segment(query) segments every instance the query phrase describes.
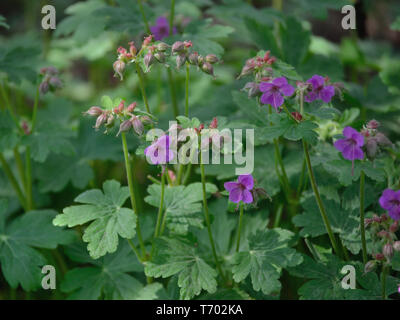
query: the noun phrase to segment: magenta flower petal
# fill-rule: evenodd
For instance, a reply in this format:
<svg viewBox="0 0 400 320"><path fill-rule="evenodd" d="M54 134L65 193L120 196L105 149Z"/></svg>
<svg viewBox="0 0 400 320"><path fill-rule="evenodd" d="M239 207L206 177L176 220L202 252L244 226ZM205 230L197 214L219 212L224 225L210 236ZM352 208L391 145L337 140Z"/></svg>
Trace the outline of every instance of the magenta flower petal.
<svg viewBox="0 0 400 320"><path fill-rule="evenodd" d="M241 201L242 199L242 193L243 193L240 187L239 187L232 190L229 195L229 200L232 202L237 203Z"/></svg>
<svg viewBox="0 0 400 320"><path fill-rule="evenodd" d="M242 191L242 201L245 203L251 203L253 202L253 198L252 193L248 190L246 189Z"/></svg>
<svg viewBox="0 0 400 320"><path fill-rule="evenodd" d="M271 104L272 100L272 93L270 91L266 91L268 92L263 93L260 99L261 103L264 104Z"/></svg>
<svg viewBox="0 0 400 320"><path fill-rule="evenodd" d="M236 182L225 182L224 184L224 188L229 192L231 192L233 189L238 188L239 184Z"/></svg>
<svg viewBox="0 0 400 320"><path fill-rule="evenodd" d="M336 141L335 140L334 146L337 150L343 152L346 147L347 147L349 143L348 144L347 139L340 139Z"/></svg>
<svg viewBox="0 0 400 320"><path fill-rule="evenodd" d="M276 78L272 80L272 84L275 86L280 87L284 86L288 84L287 79L284 77L280 77Z"/></svg>
<svg viewBox="0 0 400 320"><path fill-rule="evenodd" d="M284 103L284 99L280 93L276 92L274 92L271 97L272 97L272 102L270 104L276 109L277 109Z"/></svg>
<svg viewBox="0 0 400 320"><path fill-rule="evenodd" d="M314 88L322 87L323 86L325 81L324 77L323 77L319 75L313 75L308 81L307 79L307 83L310 83L313 87Z"/></svg>
<svg viewBox="0 0 400 320"><path fill-rule="evenodd" d="M252 190L254 186L254 180L252 176L253 175L247 174L249 175L240 175L238 178L238 183L242 184L247 190Z"/></svg>
<svg viewBox="0 0 400 320"><path fill-rule="evenodd" d="M282 86L280 90L280 92L284 94L285 96L289 96L293 95L294 91L295 91L294 87L289 84Z"/></svg>
<svg viewBox="0 0 400 320"><path fill-rule="evenodd" d="M271 83L267 82L261 82L259 86L259 90L262 92L267 92L271 90L275 86Z"/></svg>
<svg viewBox="0 0 400 320"><path fill-rule="evenodd" d="M395 191L391 189L385 189L381 196L379 200L379 202L382 208L388 211L389 215L395 220L400 220L400 190L396 191Z"/></svg>
<svg viewBox="0 0 400 320"><path fill-rule="evenodd" d="M309 93L305 95L304 100L309 103L310 103L317 99L317 94L314 92L309 92Z"/></svg>
<svg viewBox="0 0 400 320"><path fill-rule="evenodd" d="M343 133L343 134L346 138L351 139L353 138L353 135L358 134L357 130L356 130L353 128L349 126L348 126L344 128Z"/></svg>
<svg viewBox="0 0 400 320"><path fill-rule="evenodd" d="M325 86L320 92L319 98L325 102L325 103L329 103L334 95L335 93L334 87L332 86Z"/></svg>

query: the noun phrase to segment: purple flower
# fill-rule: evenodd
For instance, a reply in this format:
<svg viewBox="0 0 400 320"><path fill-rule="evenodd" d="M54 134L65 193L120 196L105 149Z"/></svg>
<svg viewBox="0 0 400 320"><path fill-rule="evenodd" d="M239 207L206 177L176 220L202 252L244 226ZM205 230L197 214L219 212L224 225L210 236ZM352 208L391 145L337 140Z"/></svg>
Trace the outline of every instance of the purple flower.
<svg viewBox="0 0 400 320"><path fill-rule="evenodd" d="M382 195L379 200L380 205L383 209L387 210L392 219L396 220L400 220L400 190L396 191L395 191L391 189L385 189L382 194Z"/></svg>
<svg viewBox="0 0 400 320"><path fill-rule="evenodd" d="M305 97L305 101L307 102L311 102L317 99L322 99L325 103L329 103L334 95L335 94L335 90L333 86L329 85L325 85L325 78L319 75L313 75L308 81L307 79L307 83L311 84L312 88L312 91L308 93Z"/></svg>
<svg viewBox="0 0 400 320"><path fill-rule="evenodd" d="M170 148L170 139L168 135L163 135L155 141L149 146L144 150L144 155L145 154L147 158L151 163L156 165L159 164L165 164L167 163L174 158L174 154Z"/></svg>
<svg viewBox="0 0 400 320"><path fill-rule="evenodd" d="M351 127L344 127L343 134L346 138L337 140L334 144L335 148L341 152L344 158L348 160L363 159L365 154L361 148L364 144L364 136Z"/></svg>
<svg viewBox="0 0 400 320"><path fill-rule="evenodd" d="M361 148L364 144L364 136L351 127L344 127L343 134L346 138L337 140L334 144L335 148L341 152L344 158L348 160L352 160L352 176L354 173L354 159L358 159L362 160L364 157L364 153Z"/></svg>
<svg viewBox="0 0 400 320"><path fill-rule="evenodd" d="M269 104L277 110L284 102L283 95L287 96L291 96L294 92L294 87L290 85L285 77L280 77L272 80L272 82L260 82L259 90L263 93L261 97L261 103L265 104Z"/></svg>
<svg viewBox="0 0 400 320"><path fill-rule="evenodd" d="M224 185L225 189L229 192L229 200L235 203L239 203L241 200L245 203L253 203L253 197L251 191L254 186L254 181L252 175L248 174L249 175L240 175L237 182L226 182Z"/></svg>
<svg viewBox="0 0 400 320"><path fill-rule="evenodd" d="M169 35L170 28L169 27L169 23L166 17L162 16L161 16L157 18L156 23L154 26L150 26L150 30L153 35L155 40L159 41L166 37L170 36ZM176 27L173 27L173 34L176 34L177 30L176 31Z"/></svg>

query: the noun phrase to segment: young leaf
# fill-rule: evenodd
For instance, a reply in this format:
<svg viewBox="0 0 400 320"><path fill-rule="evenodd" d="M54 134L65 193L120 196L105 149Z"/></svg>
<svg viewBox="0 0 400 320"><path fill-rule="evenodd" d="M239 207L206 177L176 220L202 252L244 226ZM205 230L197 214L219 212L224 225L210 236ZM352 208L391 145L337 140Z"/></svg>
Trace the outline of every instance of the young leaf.
<svg viewBox="0 0 400 320"><path fill-rule="evenodd" d="M289 246L294 234L287 230L277 228L269 229L259 230L254 234L249 237L249 251L238 252L234 256L234 265L232 269L233 277L236 282L241 282L250 275L254 290L259 291L261 290L264 294L268 294L279 291L281 287L279 280L281 269L291 266L295 266L302 263L302 256Z"/></svg>
<svg viewBox="0 0 400 320"><path fill-rule="evenodd" d="M63 210L63 214L59 214L53 221L53 224L57 226L66 226L71 227L84 224L91 221L90 225L84 230L83 240L88 243L88 250L92 258L96 259L108 253L112 253L116 251L118 246L118 235L124 238L130 239L134 237L136 233L136 216L133 209L121 208L129 196L129 192L128 187L121 187L119 182L113 180L109 180L103 183L104 194L100 189L94 189L86 191L78 196L74 201L83 204L68 207Z"/></svg>
<svg viewBox="0 0 400 320"><path fill-rule="evenodd" d="M146 275L152 277L161 277L166 278L176 274L178 275L178 285L180 288L180 295L182 299L190 299L200 294L203 289L210 293L214 293L217 288L217 282L216 280L217 272L204 261L198 254L196 248L195 243L186 239L177 237L173 239L163 237L155 239L155 253L151 262L148 262L145 268Z"/></svg>

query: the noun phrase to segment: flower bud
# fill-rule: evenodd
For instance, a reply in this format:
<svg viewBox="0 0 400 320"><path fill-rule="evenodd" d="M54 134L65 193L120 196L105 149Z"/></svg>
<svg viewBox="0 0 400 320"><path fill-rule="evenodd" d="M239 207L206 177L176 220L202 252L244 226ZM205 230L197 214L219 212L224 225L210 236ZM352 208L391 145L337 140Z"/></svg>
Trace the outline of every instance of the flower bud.
<svg viewBox="0 0 400 320"><path fill-rule="evenodd" d="M175 173L171 170L167 169L169 170L167 172L171 181L174 182L176 181L176 177Z"/></svg>
<svg viewBox="0 0 400 320"><path fill-rule="evenodd" d="M199 54L196 52L191 53L188 57L188 62L193 65L196 65L196 67L199 63Z"/></svg>
<svg viewBox="0 0 400 320"><path fill-rule="evenodd" d="M302 119L302 115L298 112L296 111L291 113L292 117L298 121L301 121Z"/></svg>
<svg viewBox="0 0 400 320"><path fill-rule="evenodd" d="M99 129L103 123L104 124L107 120L107 115L104 111L102 114L97 117L95 127L93 128L98 129Z"/></svg>
<svg viewBox="0 0 400 320"><path fill-rule="evenodd" d="M107 118L106 125L108 127L112 126L114 122L114 115L110 114Z"/></svg>
<svg viewBox="0 0 400 320"><path fill-rule="evenodd" d="M100 107L96 106L93 106L89 108L88 111L84 112L85 115L94 116L98 116L102 114L103 112L103 111Z"/></svg>
<svg viewBox="0 0 400 320"><path fill-rule="evenodd" d="M389 233L385 230L382 230L378 232L377 235L377 236L381 238L385 238L389 239L390 237Z"/></svg>
<svg viewBox="0 0 400 320"><path fill-rule="evenodd" d="M366 126L369 129L377 129L380 125L380 123L376 120L372 120L368 122Z"/></svg>
<svg viewBox="0 0 400 320"><path fill-rule="evenodd" d="M157 60L157 61L161 63L165 63L166 59L166 57L164 53L162 52L156 52L154 55L154 56Z"/></svg>
<svg viewBox="0 0 400 320"><path fill-rule="evenodd" d="M205 61L211 64L217 63L219 61L218 57L214 54L209 54L205 57Z"/></svg>
<svg viewBox="0 0 400 320"><path fill-rule="evenodd" d="M132 41L128 43L130 47L130 53L132 56L132 57L136 55L137 51L137 48L135 46L133 41Z"/></svg>
<svg viewBox="0 0 400 320"><path fill-rule="evenodd" d="M381 221L384 222L388 220L389 218L387 214L382 214L381 217Z"/></svg>
<svg viewBox="0 0 400 320"><path fill-rule="evenodd" d="M210 129L217 129L218 125L218 120L215 116L209 126Z"/></svg>
<svg viewBox="0 0 400 320"><path fill-rule="evenodd" d="M154 55L150 52L148 52L145 56L143 60L144 63L147 69L148 69L150 65L154 62Z"/></svg>
<svg viewBox="0 0 400 320"><path fill-rule="evenodd" d="M121 100L117 108L118 112L118 113L122 113L124 109L125 101L123 100Z"/></svg>
<svg viewBox="0 0 400 320"><path fill-rule="evenodd" d="M376 260L381 261L383 261L385 257L382 253L377 253L373 254L373 256Z"/></svg>
<svg viewBox="0 0 400 320"><path fill-rule="evenodd" d="M138 117L134 117L132 120L132 125L134 130L138 135L142 135L144 130L144 127L142 122Z"/></svg>
<svg viewBox="0 0 400 320"><path fill-rule="evenodd" d="M169 47L169 45L163 42L161 42L157 44L156 47L157 50L162 52L166 51Z"/></svg>
<svg viewBox="0 0 400 320"><path fill-rule="evenodd" d="M384 245L383 250L383 254L388 261L390 261L394 254L394 250L392 244L388 243Z"/></svg>
<svg viewBox="0 0 400 320"><path fill-rule="evenodd" d="M400 252L400 241L395 241L393 244L393 249L398 252Z"/></svg>
<svg viewBox="0 0 400 320"><path fill-rule="evenodd" d="M396 221L390 225L389 230L390 232L394 233L398 230L399 226L399 222L397 221Z"/></svg>
<svg viewBox="0 0 400 320"><path fill-rule="evenodd" d="M153 122L150 117L145 115L146 116L142 116L141 119L142 123L145 124L151 124Z"/></svg>
<svg viewBox="0 0 400 320"><path fill-rule="evenodd" d="M118 74L120 78L120 80L123 80L123 72L125 69L125 64L124 62L120 60L116 60L113 64L113 68L116 74Z"/></svg>
<svg viewBox="0 0 400 320"><path fill-rule="evenodd" d="M63 87L62 86L62 83L60 79L58 77L54 77L54 76L50 78L49 82L50 86L54 89Z"/></svg>
<svg viewBox="0 0 400 320"><path fill-rule="evenodd" d="M148 46L153 40L153 35L150 34L147 38L146 36L143 42L143 46Z"/></svg>
<svg viewBox="0 0 400 320"><path fill-rule="evenodd" d="M39 86L39 90L40 94L45 95L49 90L49 82L47 81L43 81Z"/></svg>
<svg viewBox="0 0 400 320"><path fill-rule="evenodd" d="M127 112L131 112L129 113L133 112L137 105L137 103L135 102L131 103L127 108Z"/></svg>
<svg viewBox="0 0 400 320"><path fill-rule="evenodd" d="M364 273L367 273L373 271L376 267L376 262L373 260L371 260L367 262L364 267Z"/></svg>
<svg viewBox="0 0 400 320"><path fill-rule="evenodd" d="M186 55L185 53L181 53L183 54L179 54L176 58L176 61L177 69L179 69L183 66L186 61Z"/></svg>
<svg viewBox="0 0 400 320"><path fill-rule="evenodd" d="M172 50L171 48L172 53L179 53L183 51L185 47L183 42L179 41L175 42L172 46Z"/></svg>
<svg viewBox="0 0 400 320"><path fill-rule="evenodd" d="M377 134L376 132L375 138L379 146L391 146L392 144L392 143L383 133L379 132Z"/></svg>
<svg viewBox="0 0 400 320"><path fill-rule="evenodd" d="M378 146L377 141L374 136L371 138L367 139L365 146L367 157L371 160L375 159L376 156L378 151Z"/></svg>
<svg viewBox="0 0 400 320"><path fill-rule="evenodd" d="M247 90L248 93L248 97L251 98L258 96L261 92L259 89L259 84L255 82L249 82L244 86L243 90Z"/></svg>
<svg viewBox="0 0 400 320"><path fill-rule="evenodd" d="M214 76L213 66L209 63L208 62L204 62L201 67L202 71L213 76Z"/></svg>
<svg viewBox="0 0 400 320"><path fill-rule="evenodd" d="M123 121L120 125L119 132L118 130L117 137L121 132L125 132L129 131L132 126L132 124L131 120L127 120Z"/></svg>

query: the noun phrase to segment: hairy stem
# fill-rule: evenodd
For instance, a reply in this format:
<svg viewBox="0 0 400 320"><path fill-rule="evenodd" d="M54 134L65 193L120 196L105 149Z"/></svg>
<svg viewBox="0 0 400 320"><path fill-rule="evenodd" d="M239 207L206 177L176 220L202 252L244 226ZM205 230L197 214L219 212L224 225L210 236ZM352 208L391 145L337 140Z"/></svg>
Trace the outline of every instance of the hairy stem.
<svg viewBox="0 0 400 320"><path fill-rule="evenodd" d="M143 100L144 100L145 107L147 112L150 114L152 114L151 113L147 97L144 85L144 79L141 68L138 63L134 63L136 64L136 68L139 80L139 84Z"/></svg>
<svg viewBox="0 0 400 320"><path fill-rule="evenodd" d="M217 254L214 241L211 230L211 226L208 207L207 201L206 188L205 172L203 163L202 158L202 153L200 150L200 158L201 180L202 184L203 202L203 208L209 239L211 245L212 251L218 272L219 272L223 280L225 281L225 277L222 271Z"/></svg>
<svg viewBox="0 0 400 320"><path fill-rule="evenodd" d="M143 257L147 256L146 255L146 251L142 237L139 220L139 215L138 211L137 206L133 184L132 170L129 158L129 153L127 145L126 137L125 132L122 132L121 134L123 150L124 154L125 165L126 171L129 190L132 209L133 209L137 219L136 220L136 230L138 237L139 242ZM132 246L133 242L131 245Z"/></svg>
<svg viewBox="0 0 400 320"><path fill-rule="evenodd" d="M363 260L364 266L367 262L367 256L366 239L365 234L364 213L364 208L365 188L365 174L363 170L361 170L360 177L360 193L359 198L360 196L360 229L361 233L362 251Z"/></svg>
<svg viewBox="0 0 400 320"><path fill-rule="evenodd" d="M13 150L14 155L14 159L15 159L19 175L21 179L21 182L26 193L26 181L24 165L20 154L18 148L19 147L14 147Z"/></svg>
<svg viewBox="0 0 400 320"><path fill-rule="evenodd" d="M12 186L14 190L15 191L20 203L26 212L27 210L26 200L16 179L12 171L2 153L0 153L0 162L6 175Z"/></svg>
<svg viewBox="0 0 400 320"><path fill-rule="evenodd" d="M161 193L159 209L157 219L154 235L154 238L158 237L160 232L160 226L162 217L164 202L165 184L165 174L167 174L165 171L162 175L161 182Z"/></svg>
<svg viewBox="0 0 400 320"><path fill-rule="evenodd" d="M242 227L243 213L244 209L243 208L244 206L242 201L240 204L240 210L239 221L238 230L237 241L236 248L236 252L239 252L240 245L241 231Z"/></svg>

